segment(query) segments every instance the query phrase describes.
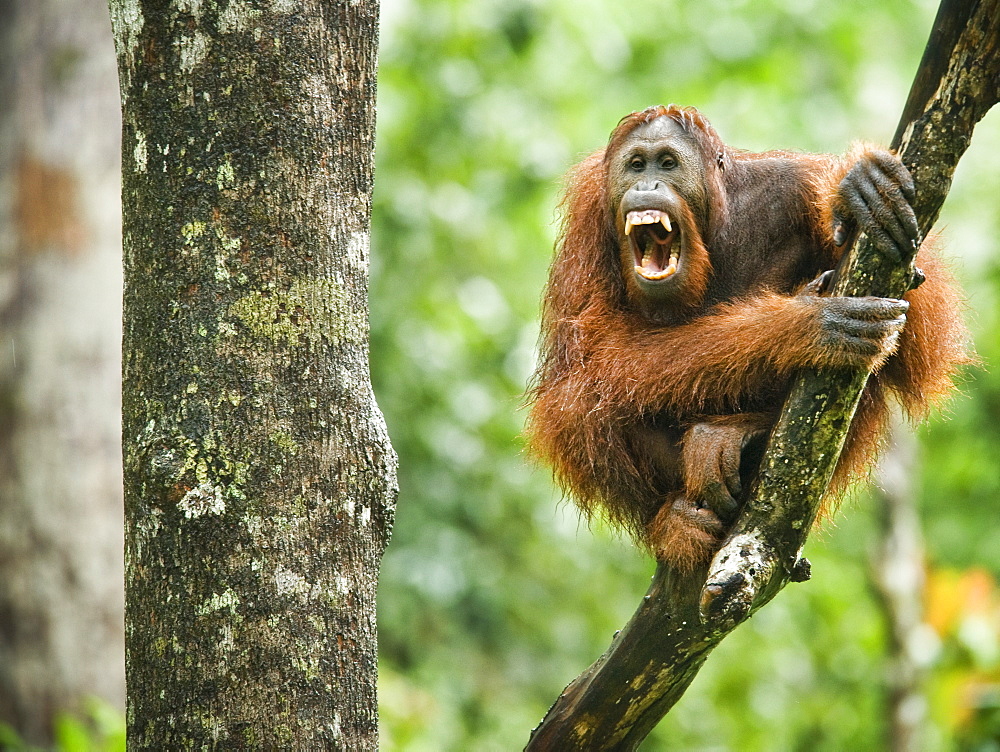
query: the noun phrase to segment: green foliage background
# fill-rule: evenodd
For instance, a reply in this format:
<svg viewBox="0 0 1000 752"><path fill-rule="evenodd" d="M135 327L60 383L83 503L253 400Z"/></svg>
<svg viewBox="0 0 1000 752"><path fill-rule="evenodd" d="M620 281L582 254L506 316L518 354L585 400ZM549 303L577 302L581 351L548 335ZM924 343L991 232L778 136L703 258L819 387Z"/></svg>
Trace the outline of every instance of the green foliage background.
<svg viewBox="0 0 1000 752"><path fill-rule="evenodd" d="M937 8L932 1L795 0L616 3L593 0L384 0L382 25L372 283L372 366L376 389L401 462L398 522L384 563L380 600L382 742L386 750L517 750L565 684L598 656L638 603L653 568L648 559L599 525L589 529L522 452L520 398L532 367L538 303L551 253L561 175L584 154L601 146L621 116L651 104L673 102L700 107L727 141L739 147L841 151L854 139L889 141ZM988 366L971 374L949 417L922 430L921 498L931 570L940 622L922 652L932 667L930 749L1000 749L1000 603L993 579L999 575L1000 379L988 369L1000 357L997 244L1000 221L1000 120L995 112L985 121L960 169L945 215L945 245L968 289L977 346ZM787 590L718 649L682 701L643 746L650 750L807 750L880 749L884 746L885 629L870 590L866 558L874 532L870 505L861 497L807 546L815 579Z"/></svg>

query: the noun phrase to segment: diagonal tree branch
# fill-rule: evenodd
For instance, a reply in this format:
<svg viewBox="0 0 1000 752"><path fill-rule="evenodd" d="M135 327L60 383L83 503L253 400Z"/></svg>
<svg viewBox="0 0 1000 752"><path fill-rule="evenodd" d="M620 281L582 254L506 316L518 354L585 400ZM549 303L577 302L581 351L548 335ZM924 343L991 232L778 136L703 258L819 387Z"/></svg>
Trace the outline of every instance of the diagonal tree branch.
<svg viewBox="0 0 1000 752"><path fill-rule="evenodd" d="M868 372L809 372L800 375L770 440L757 485L727 541L706 571L683 576L660 564L642 604L605 653L567 687L532 734L525 750L634 750L685 691L712 649L732 630L777 594L788 582L808 579L808 562L799 556L837 461ZM892 145L914 176L917 192L913 206L924 234L933 226L949 189L954 169L969 143L974 126L1000 98L1000 0L943 0ZM902 297L913 280L912 260L899 266L886 262L863 237L839 268L833 294Z"/></svg>

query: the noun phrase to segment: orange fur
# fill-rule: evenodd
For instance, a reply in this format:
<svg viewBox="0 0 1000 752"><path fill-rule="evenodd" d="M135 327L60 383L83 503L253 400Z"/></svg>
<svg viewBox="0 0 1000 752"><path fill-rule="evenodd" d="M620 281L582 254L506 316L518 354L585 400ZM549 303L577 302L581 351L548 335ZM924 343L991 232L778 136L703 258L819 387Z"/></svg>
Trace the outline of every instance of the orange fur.
<svg viewBox="0 0 1000 752"><path fill-rule="evenodd" d="M658 558L687 569L708 559L720 541L725 526L697 501L718 471L702 469L748 436L769 429L780 410L793 372L802 367L880 366L881 360L835 352L824 346L817 307L798 291L810 280L836 263L839 253L832 240L831 226L840 180L869 147L857 145L845 158L784 152L751 153L727 148L702 115L690 108L660 107L627 116L612 134L608 147L586 158L570 175L563 204L564 221L544 298L540 363L530 390L529 441L534 452L553 467L555 477L588 516L599 511L651 548ZM691 238L689 285L680 298L655 305L640 301L628 278L629 261L623 261L608 186L608 158L626 143L632 131L660 116L675 119L696 142L704 161L707 208L689 219L701 237ZM852 425L833 483L837 490L872 464L885 429L888 397L895 396L915 418L949 391L957 365L969 361L956 284L926 246L917 258L928 280L909 294L908 322L896 351L870 381ZM708 426L697 442L690 437L694 426Z"/></svg>

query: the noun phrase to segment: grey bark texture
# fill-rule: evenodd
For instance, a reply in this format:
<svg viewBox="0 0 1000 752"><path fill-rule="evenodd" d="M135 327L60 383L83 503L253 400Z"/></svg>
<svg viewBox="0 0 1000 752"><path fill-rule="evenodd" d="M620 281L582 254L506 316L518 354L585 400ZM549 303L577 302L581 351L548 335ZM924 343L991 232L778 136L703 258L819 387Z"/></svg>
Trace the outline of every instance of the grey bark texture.
<svg viewBox="0 0 1000 752"><path fill-rule="evenodd" d="M841 371L804 371L797 379L769 441L756 485L727 540L706 571L682 577L660 564L642 604L605 653L567 687L532 734L526 750L634 750L683 694L711 651L732 630L769 601L789 582L809 578L808 562L799 556L831 477L868 373ZM956 164L969 144L974 126L1000 98L1000 0L943 0L893 145L915 178L917 193L913 206L923 233L933 225L947 194ZM872 295L901 298L913 280L912 260L897 266L880 257L864 238L842 261L833 288L834 295Z"/></svg>
<svg viewBox="0 0 1000 752"><path fill-rule="evenodd" d="M884 616L888 637L886 715L888 721L886 748L892 752L917 752L927 747L926 728L929 707L924 681L939 640L925 618L926 559L919 515L916 505L917 447L916 436L897 418L890 447L881 462L873 495L877 508L878 525L877 537L869 558L870 581Z"/></svg>
<svg viewBox="0 0 1000 752"><path fill-rule="evenodd" d="M378 12L375 0L249 3L236 0L111 0L123 109L123 185L125 274L123 421L126 527L126 647L128 746L135 749L241 748L374 750L377 746L375 596L379 564L391 527L395 496L395 457L373 396L368 371L367 282Z"/></svg>
<svg viewBox="0 0 1000 752"><path fill-rule="evenodd" d="M115 60L106 8L100 0L1 0L0 5L0 718L31 744L49 743L54 712L80 710L80 699L93 694L124 709L121 468L120 451L120 163Z"/></svg>

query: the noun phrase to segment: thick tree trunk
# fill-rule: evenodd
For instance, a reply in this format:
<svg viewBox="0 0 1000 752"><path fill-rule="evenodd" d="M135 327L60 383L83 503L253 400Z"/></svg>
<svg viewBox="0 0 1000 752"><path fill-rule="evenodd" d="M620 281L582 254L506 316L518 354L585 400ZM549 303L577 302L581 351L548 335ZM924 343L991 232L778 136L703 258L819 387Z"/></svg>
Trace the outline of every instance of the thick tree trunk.
<svg viewBox="0 0 1000 752"><path fill-rule="evenodd" d="M115 62L105 4L98 0L0 0L0 721L12 725L27 741L40 744L50 739L53 711L76 709L81 697L94 694L124 708L121 477L119 443L120 251L119 170Z"/></svg>
<svg viewBox="0 0 1000 752"><path fill-rule="evenodd" d="M377 2L274 2L111 0L123 103L125 282L123 422L126 523L127 722L130 748L371 749L377 748L375 598L379 562L389 534L395 493L395 461L368 376L367 271L374 120Z"/></svg>

